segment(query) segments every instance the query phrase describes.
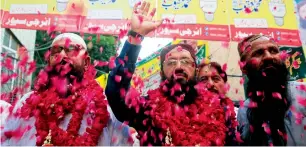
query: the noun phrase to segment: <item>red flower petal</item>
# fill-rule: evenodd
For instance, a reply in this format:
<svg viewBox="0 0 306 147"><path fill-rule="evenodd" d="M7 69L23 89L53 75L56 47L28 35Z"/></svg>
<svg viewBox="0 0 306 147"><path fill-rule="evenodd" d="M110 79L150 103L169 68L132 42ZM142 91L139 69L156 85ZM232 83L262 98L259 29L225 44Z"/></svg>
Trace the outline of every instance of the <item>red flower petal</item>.
<svg viewBox="0 0 306 147"><path fill-rule="evenodd" d="M99 50L101 54L103 51L103 47L101 46Z"/></svg>
<svg viewBox="0 0 306 147"><path fill-rule="evenodd" d="M279 99L283 99L282 98L281 94L277 92L273 92L272 95L272 97Z"/></svg>
<svg viewBox="0 0 306 147"><path fill-rule="evenodd" d="M235 135L236 137L236 141L240 143L241 143L245 142L241 139L241 134L238 132L236 132Z"/></svg>
<svg viewBox="0 0 306 147"><path fill-rule="evenodd" d="M12 63L12 58L8 57L7 57L2 65L8 69L9 70L13 70L14 68L13 64Z"/></svg>
<svg viewBox="0 0 306 147"><path fill-rule="evenodd" d="M240 84L243 85L244 84L244 80L243 76L240 80Z"/></svg>
<svg viewBox="0 0 306 147"><path fill-rule="evenodd" d="M222 42L221 45L223 48L229 48L229 44L230 46L229 42L225 41L227 42Z"/></svg>
<svg viewBox="0 0 306 147"><path fill-rule="evenodd" d="M118 84L120 82L122 77L118 75L115 75L115 80Z"/></svg>
<svg viewBox="0 0 306 147"><path fill-rule="evenodd" d="M306 100L305 96L304 98L301 96L297 96L298 105L299 103L301 106L306 107Z"/></svg>
<svg viewBox="0 0 306 147"><path fill-rule="evenodd" d="M288 55L287 51L284 50L280 52L280 58L284 61L289 57L289 53Z"/></svg>
<svg viewBox="0 0 306 147"><path fill-rule="evenodd" d="M109 63L109 68L112 69L116 67L115 58L113 55L111 58L110 56Z"/></svg>
<svg viewBox="0 0 306 147"><path fill-rule="evenodd" d="M227 64L225 64L227 63L223 64L222 69L224 71L228 70L227 69Z"/></svg>
<svg viewBox="0 0 306 147"><path fill-rule="evenodd" d="M247 6L244 11L245 11L245 13L249 14L253 11L249 8Z"/></svg>

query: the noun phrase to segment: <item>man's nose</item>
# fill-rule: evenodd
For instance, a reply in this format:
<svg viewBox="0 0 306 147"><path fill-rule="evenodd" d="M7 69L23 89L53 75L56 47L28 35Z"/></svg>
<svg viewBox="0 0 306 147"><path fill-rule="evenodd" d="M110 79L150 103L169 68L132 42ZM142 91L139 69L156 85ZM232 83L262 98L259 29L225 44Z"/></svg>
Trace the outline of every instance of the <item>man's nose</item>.
<svg viewBox="0 0 306 147"><path fill-rule="evenodd" d="M176 69L181 69L181 62L178 60L176 64Z"/></svg>
<svg viewBox="0 0 306 147"><path fill-rule="evenodd" d="M210 77L207 82L207 87L210 88L215 84L213 82Z"/></svg>
<svg viewBox="0 0 306 147"><path fill-rule="evenodd" d="M60 55L63 57L67 57L67 55L65 51L63 50L61 50Z"/></svg>
<svg viewBox="0 0 306 147"><path fill-rule="evenodd" d="M272 58L272 57L271 53L267 50L265 50L264 53L264 58Z"/></svg>

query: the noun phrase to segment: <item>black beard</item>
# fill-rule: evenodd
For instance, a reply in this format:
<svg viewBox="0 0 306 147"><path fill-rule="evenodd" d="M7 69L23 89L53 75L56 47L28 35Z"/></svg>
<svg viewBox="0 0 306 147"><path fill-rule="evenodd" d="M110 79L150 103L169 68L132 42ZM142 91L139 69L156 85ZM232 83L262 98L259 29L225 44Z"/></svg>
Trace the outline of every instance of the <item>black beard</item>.
<svg viewBox="0 0 306 147"><path fill-rule="evenodd" d="M246 64L245 70L246 69L248 73L247 76L249 80L248 87L250 87L250 89L265 91L271 91L275 92L281 90L279 89L283 89L282 86L287 86L288 81L289 77L289 73L287 69L285 64L282 62L278 62L274 60L266 60L261 63L261 65L259 69L257 69L250 64Z"/></svg>
<svg viewBox="0 0 306 147"><path fill-rule="evenodd" d="M42 70L41 72L45 72L48 75L47 80L44 84L38 83L38 80L41 78L38 76L35 82L35 87L34 85L35 90L39 92L44 91L50 88L52 88L52 79L56 78L59 79L64 80L66 81L66 85L60 85L63 86L67 86L67 90L63 92L56 89L55 91L57 92L60 97L65 98L72 94L75 90L74 88L73 90L73 85L80 84L82 81L84 72L80 72L80 71L75 69L72 65L64 61L62 61L62 62L54 66L49 66L49 65ZM63 73L65 70L65 65L66 67L68 66L72 69L67 72L68 73ZM58 83L53 83L56 84Z"/></svg>
<svg viewBox="0 0 306 147"><path fill-rule="evenodd" d="M167 80L162 80L160 87L161 88L163 89L164 87L165 86L167 90L163 90L164 92L163 94L171 101L175 103L177 103L182 106L185 105L193 104L198 95L196 89L193 87L196 85L196 81L194 80L183 81L179 79L177 80L175 80L173 76L170 81L165 78L165 76L162 76L162 79L166 79ZM175 90L173 93L172 90L177 83L180 87L180 90Z"/></svg>
<svg viewBox="0 0 306 147"><path fill-rule="evenodd" d="M249 145L269 145L268 140L264 131L263 130L262 124L269 122L270 126L271 134L272 139L273 137L273 145L280 146L286 145L286 141L278 134L278 130L285 133L286 131L284 123L284 119L285 115L291 104L291 101L287 94L288 78L289 73L284 63L283 62L279 63L271 60L267 60L262 63L259 69L255 69L252 65L248 64L246 65L247 75L249 80L247 84L247 88L246 93L250 99L252 101L257 103L257 107L253 108L248 108L247 113L247 117L250 123L253 127L254 132L249 135L248 139ZM277 92L281 95L281 99L273 97L273 93ZM257 92L262 92L262 95L258 95ZM265 75L262 75L264 71Z"/></svg>

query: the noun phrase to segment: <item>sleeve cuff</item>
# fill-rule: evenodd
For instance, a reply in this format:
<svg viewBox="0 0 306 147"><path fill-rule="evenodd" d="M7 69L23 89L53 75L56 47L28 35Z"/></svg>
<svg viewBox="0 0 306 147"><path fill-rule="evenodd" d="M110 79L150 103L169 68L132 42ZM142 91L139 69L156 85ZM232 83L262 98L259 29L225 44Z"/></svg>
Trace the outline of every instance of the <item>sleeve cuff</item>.
<svg viewBox="0 0 306 147"><path fill-rule="evenodd" d="M123 59L123 61L126 55L128 58L128 59L127 63L134 64L136 63L141 47L141 45L137 45L131 44L127 41L125 41L125 43L119 56L119 58Z"/></svg>

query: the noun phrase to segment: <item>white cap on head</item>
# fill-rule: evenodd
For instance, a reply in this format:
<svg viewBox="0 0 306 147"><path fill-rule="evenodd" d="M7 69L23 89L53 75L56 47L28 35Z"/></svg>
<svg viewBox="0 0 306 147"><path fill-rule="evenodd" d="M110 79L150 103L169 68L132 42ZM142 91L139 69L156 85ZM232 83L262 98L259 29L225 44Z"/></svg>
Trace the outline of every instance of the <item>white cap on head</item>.
<svg viewBox="0 0 306 147"><path fill-rule="evenodd" d="M69 38L71 42L69 43L71 44L78 45L82 46L85 50L87 50L87 46L83 38L80 36L76 34L72 33L64 33L62 34L61 34L55 37L51 45L51 46L58 45L64 46L66 44L60 44L57 42L66 42L64 41L60 41L63 39Z"/></svg>

